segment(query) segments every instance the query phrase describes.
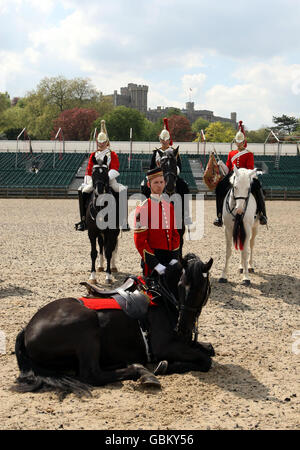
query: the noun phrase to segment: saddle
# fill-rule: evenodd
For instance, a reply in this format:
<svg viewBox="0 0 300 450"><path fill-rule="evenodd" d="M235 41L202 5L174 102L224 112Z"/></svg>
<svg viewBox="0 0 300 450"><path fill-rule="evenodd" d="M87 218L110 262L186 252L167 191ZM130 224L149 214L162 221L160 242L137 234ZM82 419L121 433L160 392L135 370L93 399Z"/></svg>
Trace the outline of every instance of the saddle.
<svg viewBox="0 0 300 450"><path fill-rule="evenodd" d="M136 280L130 277L126 279L126 281L120 287L112 289L113 290L102 290L98 288L98 287L87 282L80 282L80 285L82 285L86 287L90 296L98 296L104 298L109 298L114 295L112 294L117 294L120 290L124 291L128 290L134 286L136 285Z"/></svg>
<svg viewBox="0 0 300 450"><path fill-rule="evenodd" d="M85 286L88 291L89 295L88 299L83 297L79 299L86 307L97 310L102 309L121 309L130 317L134 319L141 320L145 319L148 309L150 305L155 305L151 292L146 289L146 287L142 281L135 277L129 277L123 284L122 286L111 290L102 290L93 285L92 285L87 282L81 282L80 284Z"/></svg>

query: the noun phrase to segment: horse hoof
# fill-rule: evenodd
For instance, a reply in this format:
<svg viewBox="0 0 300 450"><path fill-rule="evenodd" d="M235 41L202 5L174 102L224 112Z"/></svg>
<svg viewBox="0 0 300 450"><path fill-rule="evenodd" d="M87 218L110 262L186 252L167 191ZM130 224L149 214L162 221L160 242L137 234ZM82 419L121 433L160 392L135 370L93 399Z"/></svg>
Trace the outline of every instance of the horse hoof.
<svg viewBox="0 0 300 450"><path fill-rule="evenodd" d="M254 268L249 268L248 271L250 273L254 273Z"/></svg>
<svg viewBox="0 0 300 450"><path fill-rule="evenodd" d="M140 379L141 384L146 387L149 388L147 387L159 388L160 390L161 386L161 385L158 379L153 375L143 375Z"/></svg>
<svg viewBox="0 0 300 450"><path fill-rule="evenodd" d="M115 272L114 273L118 272L118 270L115 266L114 268L111 268L111 272Z"/></svg>
<svg viewBox="0 0 300 450"><path fill-rule="evenodd" d="M239 271L242 275L243 272L243 269L241 268L240 267Z"/></svg>
<svg viewBox="0 0 300 450"><path fill-rule="evenodd" d="M223 278L221 278L217 281L220 283L227 283L227 279Z"/></svg>
<svg viewBox="0 0 300 450"><path fill-rule="evenodd" d="M112 284L112 279L110 278L106 278L105 281L105 283L109 285Z"/></svg>
<svg viewBox="0 0 300 450"><path fill-rule="evenodd" d="M250 281L251 280L243 280L242 285L245 286L249 286L251 284Z"/></svg>
<svg viewBox="0 0 300 450"><path fill-rule="evenodd" d="M103 272L104 271L104 267L98 267L97 271L99 272Z"/></svg>

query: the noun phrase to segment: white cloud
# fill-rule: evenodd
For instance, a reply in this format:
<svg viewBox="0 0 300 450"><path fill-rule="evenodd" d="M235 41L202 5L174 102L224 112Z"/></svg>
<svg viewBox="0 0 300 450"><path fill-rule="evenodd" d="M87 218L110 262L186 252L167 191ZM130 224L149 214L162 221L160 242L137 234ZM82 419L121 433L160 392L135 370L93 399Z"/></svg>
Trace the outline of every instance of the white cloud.
<svg viewBox="0 0 300 450"><path fill-rule="evenodd" d="M272 116L277 115L286 114L300 116L298 88L300 85L300 64L286 64L282 59L276 58L266 63L248 64L241 67L233 73L233 77L239 82L235 86L216 85L207 91L205 95L207 106L215 111L216 115L225 115L225 117L229 117L230 112L238 112L238 117L242 120L247 120L246 126L249 128L257 128L264 124L272 125Z"/></svg>

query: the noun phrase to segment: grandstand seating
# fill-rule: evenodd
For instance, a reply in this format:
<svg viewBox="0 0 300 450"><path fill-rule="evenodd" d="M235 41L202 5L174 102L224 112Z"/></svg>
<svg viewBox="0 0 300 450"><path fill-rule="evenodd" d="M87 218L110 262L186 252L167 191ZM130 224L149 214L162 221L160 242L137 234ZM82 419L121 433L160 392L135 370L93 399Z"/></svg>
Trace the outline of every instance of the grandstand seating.
<svg viewBox="0 0 300 450"><path fill-rule="evenodd" d="M55 189L67 192L79 169L87 157L86 153L65 153L60 155L52 153L26 153L0 152L0 189L19 189L23 188L27 190L48 189ZM300 191L300 156L280 156L279 167L275 166L276 156L254 155L258 167L261 162L268 171L259 177L265 190L281 190ZM129 168L129 153L119 153L120 171L119 182L127 186L129 192L140 191L140 184L145 177L145 173L149 168L152 154L139 154L133 153L131 159ZM181 176L187 183L191 193L197 193L197 186L191 168L189 160L198 160L204 170L208 160L208 155L188 154L181 154L182 167ZM29 167L33 157L40 165L40 169L37 174L30 172ZM225 163L228 155L219 155Z"/></svg>
<svg viewBox="0 0 300 450"><path fill-rule="evenodd" d="M35 188L68 188L82 163L86 154L78 153L66 153L62 155L50 153L35 153L31 155L27 153L0 153L0 188L12 187ZM29 172L29 167L32 161L40 163L40 170L36 173Z"/></svg>
<svg viewBox="0 0 300 450"><path fill-rule="evenodd" d="M151 154L133 154L130 163L130 169L129 166L129 154L118 154L120 163L120 173L119 182L127 186L129 191L138 190L140 189L140 185L143 179L145 179L145 172L149 169L151 158ZM180 176L186 181L189 186L191 193L197 192L197 187L191 169L189 161L189 157L186 155L181 155L182 166L182 170Z"/></svg>

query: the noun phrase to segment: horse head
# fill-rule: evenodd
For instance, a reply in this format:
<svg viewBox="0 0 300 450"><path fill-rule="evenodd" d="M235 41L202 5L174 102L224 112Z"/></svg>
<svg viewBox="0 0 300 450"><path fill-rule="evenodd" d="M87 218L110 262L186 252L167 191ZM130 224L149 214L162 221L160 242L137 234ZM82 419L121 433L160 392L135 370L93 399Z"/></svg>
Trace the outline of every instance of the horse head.
<svg viewBox="0 0 300 450"><path fill-rule="evenodd" d="M95 159L93 167L92 177L93 185L94 190L97 196L102 194L105 192L109 192L109 182L108 171L109 171L107 163L107 157L106 155L103 159L103 160L98 158L98 160Z"/></svg>
<svg viewBox="0 0 300 450"><path fill-rule="evenodd" d="M207 302L211 291L209 276L209 271L213 263L212 257L207 263L203 263L198 256L192 253L188 253L182 260L182 271L178 286L179 311L179 315L176 329L178 333L185 342L190 342L192 337L193 330L195 330L195 340L197 335L197 321L203 308Z"/></svg>
<svg viewBox="0 0 300 450"><path fill-rule="evenodd" d="M256 169L252 170L244 169L245 168L238 169L234 164L234 172L230 179L232 187L232 194L235 201L235 209L236 213L240 215L244 213L246 209L250 194L251 190L251 185L252 181L256 174Z"/></svg>
<svg viewBox="0 0 300 450"><path fill-rule="evenodd" d="M164 151L159 150L160 160L160 166L163 171L164 177L166 184L165 191L170 195L174 193L176 188L177 170L177 158L179 146L175 149L170 148Z"/></svg>

